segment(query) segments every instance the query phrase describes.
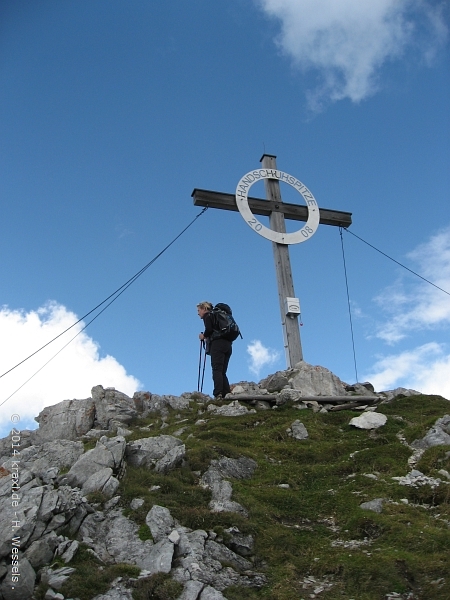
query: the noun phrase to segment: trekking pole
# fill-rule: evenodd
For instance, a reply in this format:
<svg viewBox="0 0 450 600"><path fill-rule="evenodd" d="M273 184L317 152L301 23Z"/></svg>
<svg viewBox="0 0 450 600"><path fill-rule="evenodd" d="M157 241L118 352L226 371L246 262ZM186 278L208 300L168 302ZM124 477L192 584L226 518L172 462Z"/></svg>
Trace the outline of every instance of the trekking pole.
<svg viewBox="0 0 450 600"><path fill-rule="evenodd" d="M199 359L198 376L197 391L201 392L200 387L200 379L201 369L202 351L203 343L201 339L200 341L200 354ZM203 382L202 383L203 385Z"/></svg>
<svg viewBox="0 0 450 600"><path fill-rule="evenodd" d="M206 361L206 352L205 343L206 342L202 341L203 347L205 351L204 356L203 363L203 367L201 383L201 387L200 392L202 392L203 388L204 377Z"/></svg>

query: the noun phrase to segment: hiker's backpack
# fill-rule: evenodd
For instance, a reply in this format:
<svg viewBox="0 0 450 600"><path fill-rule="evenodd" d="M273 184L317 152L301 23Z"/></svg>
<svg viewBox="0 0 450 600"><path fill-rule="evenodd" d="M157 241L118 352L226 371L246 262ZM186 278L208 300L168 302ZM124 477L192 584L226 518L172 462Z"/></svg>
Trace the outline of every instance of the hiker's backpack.
<svg viewBox="0 0 450 600"><path fill-rule="evenodd" d="M210 340L221 338L231 341L236 340L238 336L242 337L238 326L232 315L231 309L227 304L221 303L217 303L211 312L212 320L213 318L214 330Z"/></svg>

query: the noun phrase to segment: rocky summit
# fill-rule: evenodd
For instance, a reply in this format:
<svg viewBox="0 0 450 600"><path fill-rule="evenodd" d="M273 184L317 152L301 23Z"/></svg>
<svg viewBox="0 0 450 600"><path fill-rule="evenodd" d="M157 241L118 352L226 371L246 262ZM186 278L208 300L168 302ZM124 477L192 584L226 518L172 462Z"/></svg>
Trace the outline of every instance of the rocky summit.
<svg viewBox="0 0 450 600"><path fill-rule="evenodd" d="M436 502L441 508L440 527L449 528L450 513L444 516L444 503L448 507L449 472L445 469L450 453L443 455L440 472L424 473L417 468L424 455L437 447L450 447L450 413L442 410L422 435L411 441L404 436L407 418L400 414L400 402L433 401L416 391L401 388L376 394L371 383L346 384L325 368L301 362L290 370L278 372L258 382L237 382L225 400L218 402L200 392L187 392L179 396L136 392L132 398L112 388L92 387L91 398L66 400L44 409L36 418L38 430L15 432L0 441L0 600L57 599L104 600L154 598L186 600L219 600L225 598L350 598L343 567L330 566L344 559L332 553L365 553L385 526L373 520L414 505L409 500L397 501L397 490L384 497L367 498L363 490L346 491L358 515L374 514L368 525L360 515L358 526L366 533L358 540L345 540L339 519L344 520L345 509L338 514L340 489L317 492L317 505L308 509L306 478L301 486L293 473L304 459L302 478L323 451L321 444L328 427L335 437L327 462L347 453L335 485L342 481L347 487L362 479L377 493L387 476L379 466L378 449L395 442L409 454L407 459L399 455L389 485L404 489L446 489ZM437 567L433 582L417 583L403 553L398 554L402 566L387 584L399 589L378 589L363 598L445 598L448 574ZM268 541L259 517L290 535L301 536L298 548L281 535L275 545L287 544L285 558L270 558ZM309 534L326 533L328 568L304 547ZM372 471L362 473L358 466L373 447ZM260 502L267 506L271 496L276 498L269 512L258 516ZM288 580L283 564L296 574ZM266 480L256 480L271 470ZM427 595L428 584L436 595Z"/></svg>

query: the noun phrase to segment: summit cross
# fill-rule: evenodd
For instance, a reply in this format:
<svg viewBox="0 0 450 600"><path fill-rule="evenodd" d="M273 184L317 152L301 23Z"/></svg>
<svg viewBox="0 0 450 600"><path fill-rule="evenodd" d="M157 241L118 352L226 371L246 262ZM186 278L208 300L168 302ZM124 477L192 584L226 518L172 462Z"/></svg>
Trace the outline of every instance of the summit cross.
<svg viewBox="0 0 450 600"><path fill-rule="evenodd" d="M274 255L280 310L286 356L287 368L291 368L297 363L303 360L303 356L298 319L300 312L300 302L295 296L289 253L289 244L299 243L307 240L314 234L319 224L331 225L347 228L352 224L352 213L319 208L309 189L294 177L278 170L276 164L276 156L264 154L261 159L262 168L249 173L241 179L234 195L195 188L192 193L195 206L200 206L241 212L248 225L258 233L272 241ZM306 202L306 206L282 202L279 181L285 181L300 193ZM258 179L264 179L266 200L248 197L248 191L252 184ZM303 221L307 224L296 233L286 233L285 219ZM264 227L253 215L269 216L269 228Z"/></svg>

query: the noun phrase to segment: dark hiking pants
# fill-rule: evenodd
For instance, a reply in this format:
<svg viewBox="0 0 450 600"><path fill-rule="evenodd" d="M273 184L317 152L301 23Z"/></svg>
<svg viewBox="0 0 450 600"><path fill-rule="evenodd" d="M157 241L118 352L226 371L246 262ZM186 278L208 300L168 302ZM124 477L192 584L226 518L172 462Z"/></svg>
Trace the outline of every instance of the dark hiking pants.
<svg viewBox="0 0 450 600"><path fill-rule="evenodd" d="M228 340L219 338L211 342L210 349L213 382L214 386L213 395L217 397L220 393L223 397L231 391L228 379L226 375L229 361L232 353L232 343Z"/></svg>

